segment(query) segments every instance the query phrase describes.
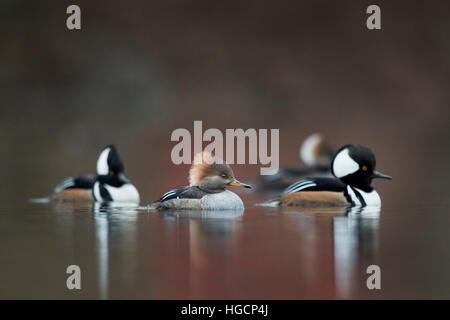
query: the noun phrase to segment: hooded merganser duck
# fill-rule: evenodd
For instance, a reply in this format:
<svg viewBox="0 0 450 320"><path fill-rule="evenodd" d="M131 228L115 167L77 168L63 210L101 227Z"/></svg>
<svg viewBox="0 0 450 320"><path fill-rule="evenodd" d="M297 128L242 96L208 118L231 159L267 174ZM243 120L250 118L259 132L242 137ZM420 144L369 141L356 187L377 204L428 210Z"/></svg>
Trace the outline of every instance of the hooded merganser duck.
<svg viewBox="0 0 450 320"><path fill-rule="evenodd" d="M238 195L226 189L229 185L244 188L250 188L252 187L235 179L234 174L230 166L207 152L201 152L196 155L189 173L189 179L190 185L168 191L157 201L150 206L156 209L183 209L206 210L239 210L244 209L243 203Z"/></svg>
<svg viewBox="0 0 450 320"><path fill-rule="evenodd" d="M85 175L74 177L70 177L65 179L55 187L52 198L55 200L70 201L83 200L81 201L120 202L140 203L139 194L137 190L124 175L124 167L119 155L114 145L108 145L102 151L97 161L97 176L91 175Z"/></svg>
<svg viewBox="0 0 450 320"><path fill-rule="evenodd" d="M372 179L376 178L393 179L389 176L381 173L375 170L376 162L375 157L370 148L360 145L349 144L344 146L338 150L331 163L331 168L332 174L337 178L311 178L303 179L289 186L281 195L279 201L279 205L288 206L381 206L381 200L378 194L371 185Z"/></svg>
<svg viewBox="0 0 450 320"><path fill-rule="evenodd" d="M318 133L315 133L308 136L301 145L299 152L300 157L306 166L293 168L280 168L275 175L260 176L259 180L257 183L259 187L267 191L280 191L302 178L310 176L323 177L332 177L330 170L330 166L335 150L335 149L326 143L322 135Z"/></svg>

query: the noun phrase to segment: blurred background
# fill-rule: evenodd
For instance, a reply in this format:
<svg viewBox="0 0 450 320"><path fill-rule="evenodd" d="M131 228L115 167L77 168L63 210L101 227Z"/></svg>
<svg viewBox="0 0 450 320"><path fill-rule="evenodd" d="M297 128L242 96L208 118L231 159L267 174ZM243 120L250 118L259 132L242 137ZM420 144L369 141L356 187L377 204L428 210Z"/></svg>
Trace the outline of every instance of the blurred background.
<svg viewBox="0 0 450 320"><path fill-rule="evenodd" d="M169 187L186 182L187 167L171 165L170 150L176 144L170 141L170 133L177 128L186 128L193 132L193 120L203 120L203 128L280 128L280 165L299 164L298 149L303 139L312 132L320 132L335 146L351 143L362 143L371 147L377 155L379 169L394 176L394 183L383 183L383 198L390 202L392 195L405 201L435 196L450 177L448 142L450 138L450 4L446 1L378 1L382 14L382 31L369 31L366 27L368 1L279 1L262 4L258 1L231 1L223 2L174 0L164 1L76 1L82 11L82 31L69 31L66 27L66 8L72 1L4 1L0 6L1 35L0 66L1 110L0 119L2 164L1 179L8 187L1 194L18 200L47 194L61 178L78 173L93 172L99 151L110 142L117 145L125 163L127 174L140 189L144 202L153 200ZM259 166L234 168L244 180L258 174Z"/></svg>
<svg viewBox="0 0 450 320"><path fill-rule="evenodd" d="M47 1L1 0L0 5L0 180L0 197L6 202L26 202L31 197L47 196L61 179L67 176L93 172L100 151L106 144L115 143L124 161L127 176L140 190L142 205L153 201L170 188L187 184L188 165L174 166L170 159L170 152L175 143L170 141L170 135L176 128L186 128L193 132L193 120L203 120L203 128L280 128L280 166L299 165L298 150L303 139L310 133L319 132L335 147L350 143L361 143L371 147L377 156L377 169L393 176L394 180L374 182L386 207L397 213L391 216L395 226L407 228L413 236L396 240L405 242L417 239L410 252L390 252L393 260L409 261L417 257L417 248L423 243L433 242L441 252L447 252L449 238L444 231L439 238L428 232L432 226L446 231L441 216L434 216L433 207L444 208L446 214L450 205L448 186L450 175L450 1L375 1L381 8L382 30L370 31L366 28L366 9L373 1L198 1L176 0L152 1ZM66 7L71 4L80 5L82 14L80 32L66 29ZM260 173L257 165L235 166L234 170L239 180L248 181ZM423 224L408 224L408 212L405 205L425 208L422 214L428 218ZM433 262L434 256L424 250L421 259L426 260L436 269L444 272L448 266ZM435 294L444 294L443 288L435 287ZM381 231L391 235L393 231L388 228Z"/></svg>

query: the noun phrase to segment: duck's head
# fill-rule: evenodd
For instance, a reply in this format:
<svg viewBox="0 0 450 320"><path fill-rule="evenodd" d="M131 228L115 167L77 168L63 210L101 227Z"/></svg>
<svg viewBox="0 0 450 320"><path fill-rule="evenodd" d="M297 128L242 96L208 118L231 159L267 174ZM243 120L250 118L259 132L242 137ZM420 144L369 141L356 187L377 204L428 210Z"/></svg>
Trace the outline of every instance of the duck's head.
<svg viewBox="0 0 450 320"><path fill-rule="evenodd" d="M381 173L375 170L376 164L375 156L370 148L356 144L348 144L339 149L332 160L331 168L333 175L347 184L358 188L369 193L372 189L371 184L373 178L393 179L389 176Z"/></svg>
<svg viewBox="0 0 450 320"><path fill-rule="evenodd" d="M113 145L107 145L102 151L98 159L97 164L97 174L100 178L110 180L118 180L123 183L129 183L128 179L124 176L124 166L115 146Z"/></svg>
<svg viewBox="0 0 450 320"><path fill-rule="evenodd" d="M300 157L305 164L310 167L314 167L320 169L328 170L334 154L335 150L325 142L323 136L318 133L314 133L307 137L302 144L300 151Z"/></svg>
<svg viewBox="0 0 450 320"><path fill-rule="evenodd" d="M196 186L205 191L214 193L223 191L227 186L232 186L244 188L251 188L250 185L240 182L236 179L230 166L222 161L222 160L212 156L210 152L201 152L196 155L189 173L189 181L191 186Z"/></svg>

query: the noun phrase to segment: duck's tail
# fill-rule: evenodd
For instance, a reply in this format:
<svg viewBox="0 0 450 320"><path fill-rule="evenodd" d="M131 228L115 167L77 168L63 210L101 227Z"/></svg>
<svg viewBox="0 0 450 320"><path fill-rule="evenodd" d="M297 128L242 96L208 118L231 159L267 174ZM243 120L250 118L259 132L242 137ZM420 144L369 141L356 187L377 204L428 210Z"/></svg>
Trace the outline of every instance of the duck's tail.
<svg viewBox="0 0 450 320"><path fill-rule="evenodd" d="M258 206L271 207L277 207L281 206L281 202L280 197L276 197L278 198L274 198L262 203L259 203L255 204Z"/></svg>

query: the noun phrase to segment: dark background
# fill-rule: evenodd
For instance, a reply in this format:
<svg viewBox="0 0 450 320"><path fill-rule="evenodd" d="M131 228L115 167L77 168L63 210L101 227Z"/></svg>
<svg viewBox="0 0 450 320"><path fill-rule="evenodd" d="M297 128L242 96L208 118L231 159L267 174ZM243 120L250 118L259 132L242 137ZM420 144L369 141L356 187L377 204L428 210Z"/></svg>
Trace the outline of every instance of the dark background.
<svg viewBox="0 0 450 320"><path fill-rule="evenodd" d="M376 1L381 8L382 31L369 31L365 26L368 1L244 1L178 1L76 1L82 11L82 31L69 31L66 27L66 7L74 1L2 1L0 8L0 88L1 92L0 137L2 194L9 199L24 200L29 197L47 195L56 183L65 176L94 171L97 154L106 144L115 143L122 155L128 176L139 188L144 203L155 199L170 186L186 183L187 166L174 166L170 160L170 133L177 128L193 129L193 120L203 120L203 128L280 128L280 165L299 163L298 149L303 138L313 132L321 132L335 146L351 143L362 143L372 147L377 156L379 169L394 176L393 183L383 183L380 192L385 200L419 201L423 198L439 199L439 191L449 177L449 131L450 5L448 1ZM253 178L260 171L256 165L234 169L242 180Z"/></svg>

